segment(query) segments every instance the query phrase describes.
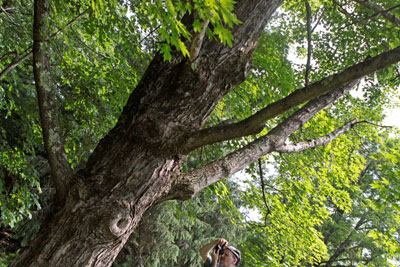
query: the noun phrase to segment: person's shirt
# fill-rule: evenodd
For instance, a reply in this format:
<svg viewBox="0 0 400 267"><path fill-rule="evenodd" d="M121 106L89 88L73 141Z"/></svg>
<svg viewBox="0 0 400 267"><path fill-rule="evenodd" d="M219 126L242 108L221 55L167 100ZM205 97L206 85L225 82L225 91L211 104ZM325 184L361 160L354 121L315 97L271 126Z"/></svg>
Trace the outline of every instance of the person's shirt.
<svg viewBox="0 0 400 267"><path fill-rule="evenodd" d="M208 256L208 257L205 263L203 263L203 267L212 267L212 260L211 256ZM220 266L218 263L217 266Z"/></svg>

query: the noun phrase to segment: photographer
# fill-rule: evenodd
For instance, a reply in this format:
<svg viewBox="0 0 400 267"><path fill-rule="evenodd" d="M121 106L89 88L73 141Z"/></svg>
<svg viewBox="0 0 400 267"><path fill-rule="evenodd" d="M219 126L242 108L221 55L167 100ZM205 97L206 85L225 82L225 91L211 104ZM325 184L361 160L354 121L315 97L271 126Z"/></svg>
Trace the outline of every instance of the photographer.
<svg viewBox="0 0 400 267"><path fill-rule="evenodd" d="M207 244L200 249L200 254L204 261L203 267L233 267L239 264L241 258L239 250L231 246L228 246L228 241L222 238L219 238L210 243ZM212 252L210 257L208 253ZM219 262L218 260L219 257Z"/></svg>

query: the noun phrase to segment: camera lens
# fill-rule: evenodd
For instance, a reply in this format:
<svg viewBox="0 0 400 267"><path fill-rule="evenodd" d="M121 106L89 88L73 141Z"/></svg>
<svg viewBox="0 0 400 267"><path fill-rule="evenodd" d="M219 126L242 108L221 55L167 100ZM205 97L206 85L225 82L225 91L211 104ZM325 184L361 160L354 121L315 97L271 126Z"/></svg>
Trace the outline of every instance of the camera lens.
<svg viewBox="0 0 400 267"><path fill-rule="evenodd" d="M216 245L214 249L216 250L214 251L218 251L219 249L219 255L222 255L224 252L225 246L217 245Z"/></svg>
<svg viewBox="0 0 400 267"><path fill-rule="evenodd" d="M220 255L223 255L224 253L225 246L222 246L219 252Z"/></svg>

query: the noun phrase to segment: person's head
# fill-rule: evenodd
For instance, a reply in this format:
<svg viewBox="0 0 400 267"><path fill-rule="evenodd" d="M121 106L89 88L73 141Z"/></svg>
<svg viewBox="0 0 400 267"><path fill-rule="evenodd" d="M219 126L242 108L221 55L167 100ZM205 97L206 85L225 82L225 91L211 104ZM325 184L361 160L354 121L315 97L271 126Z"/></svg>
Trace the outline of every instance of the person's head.
<svg viewBox="0 0 400 267"><path fill-rule="evenodd" d="M235 248L231 246L227 246L226 248L225 246L224 253L221 255L220 260L220 266L226 267L230 267L237 266L239 263L241 258L240 253L240 251Z"/></svg>

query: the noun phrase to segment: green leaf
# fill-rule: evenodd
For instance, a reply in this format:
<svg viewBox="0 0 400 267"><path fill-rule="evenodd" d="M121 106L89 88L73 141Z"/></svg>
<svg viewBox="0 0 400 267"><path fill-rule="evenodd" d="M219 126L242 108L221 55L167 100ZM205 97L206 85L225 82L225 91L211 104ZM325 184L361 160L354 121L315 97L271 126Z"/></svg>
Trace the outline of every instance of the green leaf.
<svg viewBox="0 0 400 267"><path fill-rule="evenodd" d="M196 19L193 23L193 28L195 32L200 32L202 31L202 27L203 25L200 21Z"/></svg>

